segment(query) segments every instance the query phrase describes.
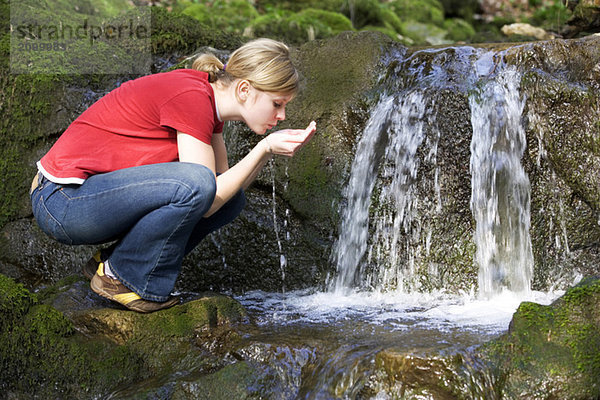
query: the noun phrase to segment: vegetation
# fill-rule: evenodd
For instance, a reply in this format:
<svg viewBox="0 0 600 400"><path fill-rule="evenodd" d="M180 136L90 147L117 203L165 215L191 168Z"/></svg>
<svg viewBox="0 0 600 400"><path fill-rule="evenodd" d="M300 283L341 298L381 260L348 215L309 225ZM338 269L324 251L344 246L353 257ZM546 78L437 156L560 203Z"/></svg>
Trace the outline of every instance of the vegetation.
<svg viewBox="0 0 600 400"><path fill-rule="evenodd" d="M276 0L165 0L159 3L171 10L190 15L211 28L248 37L266 36L297 44L310 40L333 36L342 31L380 31L397 41L410 45L431 45L461 42L505 41L510 39L501 33L500 29L503 25L518 22L528 23L557 33L572 14L562 0L530 0L526 3L515 5L511 2L500 2L499 10L482 10L478 1L428 0L300 0L296 1ZM522 41L531 37L520 37Z"/></svg>

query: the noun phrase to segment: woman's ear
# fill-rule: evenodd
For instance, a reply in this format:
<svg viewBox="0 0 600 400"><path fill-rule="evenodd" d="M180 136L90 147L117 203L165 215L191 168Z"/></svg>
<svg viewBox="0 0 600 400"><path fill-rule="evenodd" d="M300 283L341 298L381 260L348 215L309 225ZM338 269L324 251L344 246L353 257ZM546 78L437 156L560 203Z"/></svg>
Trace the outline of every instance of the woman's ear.
<svg viewBox="0 0 600 400"><path fill-rule="evenodd" d="M236 86L236 90L235 94L238 101L243 102L247 101L249 97L251 86L248 80L239 80Z"/></svg>

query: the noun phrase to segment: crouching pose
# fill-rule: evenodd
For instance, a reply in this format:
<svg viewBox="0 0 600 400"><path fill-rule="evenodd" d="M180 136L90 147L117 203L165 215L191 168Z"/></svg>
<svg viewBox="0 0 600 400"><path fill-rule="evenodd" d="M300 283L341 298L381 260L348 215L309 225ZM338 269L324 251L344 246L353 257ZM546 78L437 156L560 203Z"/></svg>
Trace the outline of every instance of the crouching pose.
<svg viewBox="0 0 600 400"><path fill-rule="evenodd" d="M110 247L99 252L84 266L84 273L90 278L92 291L138 312L150 312L176 305L179 300L171 295L185 255L194 249L206 235L235 219L246 203L243 191L253 180L272 154L292 156L313 136L316 126L312 121L307 128L281 130L266 136L238 163L230 168L222 133L224 121L242 121L257 134L263 135L285 117L285 107L298 91L298 75L285 44L267 39L258 39L244 45L234 52L224 66L214 55L206 54L196 59L191 69L181 69L142 77L124 83L93 104L73 122L37 164L38 172L32 183L31 193L33 213L39 226L46 234L65 244L97 244L113 242Z"/></svg>

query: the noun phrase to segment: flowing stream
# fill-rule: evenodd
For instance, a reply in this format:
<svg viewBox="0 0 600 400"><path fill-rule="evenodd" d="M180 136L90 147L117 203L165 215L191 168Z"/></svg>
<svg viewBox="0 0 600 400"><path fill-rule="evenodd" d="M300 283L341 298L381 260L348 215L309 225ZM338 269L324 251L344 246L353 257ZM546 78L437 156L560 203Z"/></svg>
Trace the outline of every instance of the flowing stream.
<svg viewBox="0 0 600 400"><path fill-rule="evenodd" d="M438 54L435 50L424 50L407 57L400 54L394 57L395 71L409 71L394 75L385 87L356 146L355 155L345 192L338 238L331 254L337 273L329 278L323 290L281 293L250 292L239 298L257 322L260 332L249 334L245 357L264 366L264 383L256 392L267 397L320 399L335 398L389 398L394 394L379 389L373 381L377 354L384 350L420 355L434 352L448 354L479 345L504 332L519 303L525 299L548 305L559 293L532 292L533 259L529 234L530 182L520 163L526 145L522 117L525 100L519 92L520 73L516 69L503 65L497 54L465 47ZM470 168L471 192L470 208L476 225L472 236L476 249L472 262L479 275L470 288L462 290L440 287L426 290L423 286L423 271L435 276L439 266L427 262L433 241L431 220L443 211L444 200L441 194L440 167L437 162L440 128L446 121L436 111L437 91L449 88L467 93L472 131ZM420 171L425 163L433 170L430 180L425 183ZM290 266L282 261L282 272Z"/></svg>

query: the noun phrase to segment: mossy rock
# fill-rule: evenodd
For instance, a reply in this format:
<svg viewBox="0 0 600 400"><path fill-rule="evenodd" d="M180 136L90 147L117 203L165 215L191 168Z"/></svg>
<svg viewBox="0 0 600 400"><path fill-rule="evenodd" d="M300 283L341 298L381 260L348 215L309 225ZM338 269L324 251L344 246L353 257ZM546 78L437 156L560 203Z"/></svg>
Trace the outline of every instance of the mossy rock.
<svg viewBox="0 0 600 400"><path fill-rule="evenodd" d="M600 311L600 280L596 278L588 278L569 290L560 298L552 304L548 306L527 302L521 304L513 317L507 334L485 346L484 351L490 359L499 360L499 367L507 374L505 394L533 397L543 394L551 394L557 398L587 399L596 398L600 395Z"/></svg>
<svg viewBox="0 0 600 400"><path fill-rule="evenodd" d="M572 14L565 26L562 27L561 32L563 36L571 38L583 33L599 32L600 28L600 7L596 1L592 0L581 0L577 1L568 2L567 6L572 10Z"/></svg>
<svg viewBox="0 0 600 400"><path fill-rule="evenodd" d="M600 309L600 279L590 277L571 289L549 306L528 302L522 302L514 315L507 333L479 347L450 354L415 354L387 349L378 353L375 358L376 372L370 385L393 395L439 399L506 398L533 398L596 399L600 394Z"/></svg>
<svg viewBox="0 0 600 400"><path fill-rule="evenodd" d="M393 0L386 5L391 8L403 21L411 20L422 23L440 26L444 23L444 9L439 0Z"/></svg>
<svg viewBox="0 0 600 400"><path fill-rule="evenodd" d="M471 24L464 20L459 18L453 18L451 19L446 19L444 22L443 27L447 32L447 39L454 41L460 41L467 42L471 40L475 35L475 30Z"/></svg>
<svg viewBox="0 0 600 400"><path fill-rule="evenodd" d="M257 371L245 361L240 361L229 365L211 374L202 376L196 379L189 379L185 381L181 381L176 384L171 399L176 400L228 400L232 399L240 400L257 398L250 388L257 388Z"/></svg>
<svg viewBox="0 0 600 400"><path fill-rule="evenodd" d="M255 37L271 37L285 42L291 44L300 44L312 40L326 38L347 30L353 30L352 24L344 15L334 12L323 10L309 8L296 13L285 11L279 11L266 14L257 18L250 24L248 33Z"/></svg>
<svg viewBox="0 0 600 400"><path fill-rule="evenodd" d="M381 13L382 5L378 0L357 0L349 2L344 2L341 12L349 18L356 30L368 25L383 25L383 21Z"/></svg>
<svg viewBox="0 0 600 400"><path fill-rule="evenodd" d="M246 0L216 0L218 1L203 2L190 4L183 8L181 12L196 19L206 26L214 30L231 33L235 33L241 35L250 22L259 16L259 14L252 4Z"/></svg>
<svg viewBox="0 0 600 400"><path fill-rule="evenodd" d="M46 302L58 304L57 298L72 296L68 289L78 286L78 279L65 280L57 287L50 287L38 295L31 293L10 278L0 275L0 384L3 393L22 398L96 398L122 387L173 371L188 371L192 366L207 373L221 368L224 355L238 344L240 338L230 327L247 319L245 310L238 302L226 296L208 295L153 314L140 314L116 308L97 308L100 303L87 305L91 308L71 312L69 318ZM88 287L86 291L75 290L79 297L95 296ZM80 297L81 304L87 301Z"/></svg>
<svg viewBox="0 0 600 400"><path fill-rule="evenodd" d="M326 33L330 36L346 31L352 31L353 27L349 19L343 15L339 13L323 10L312 8L308 8L297 13L297 16L308 21L313 20L318 21L330 30Z"/></svg>
<svg viewBox="0 0 600 400"><path fill-rule="evenodd" d="M276 181L289 182L283 196L300 216L316 222L327 230L337 225L337 203L351 160L351 150L357 139L355 135L363 130L368 118L368 102L373 100L371 91L375 86L379 64L390 40L382 34L371 32L351 33L347 32L326 41L304 44L295 55L304 78L304 87L301 95L288 106L289 119L283 126L306 126L312 120L317 120L317 134L303 150L289 161L281 160Z"/></svg>
<svg viewBox="0 0 600 400"><path fill-rule="evenodd" d="M196 50L201 47L208 46L215 48L226 50L232 50L240 46L242 42L241 38L237 35L219 31L203 25L197 20L190 16L175 12L170 12L163 8L159 7L152 7L152 32L151 41L153 54L163 56L176 54L177 55L186 55Z"/></svg>
<svg viewBox="0 0 600 400"><path fill-rule="evenodd" d="M77 319L78 324L90 334L101 334L120 344L124 344L130 341L145 342L154 342L149 345L146 351L150 352L153 347L166 338L188 338L193 336L195 332L205 329L240 322L246 318L246 313L242 306L232 298L221 295L209 295L162 311L149 314L140 314L126 310L107 308L92 310L81 315Z"/></svg>
<svg viewBox="0 0 600 400"><path fill-rule="evenodd" d="M258 0L254 2L259 12L264 13L272 12L276 9L283 10L289 10L294 12L298 12L308 8L316 8L328 11L339 12L347 0Z"/></svg>
<svg viewBox="0 0 600 400"><path fill-rule="evenodd" d="M61 313L52 307L41 303L36 295L29 292L9 278L0 274L0 302L2 310L0 317L0 358L2 365L0 372L1 388L4 394L11 394L19 398L88 398L91 390L102 394L112 385L129 383L142 378L148 373L144 361L127 349L102 342L92 342L84 340L76 332L74 325Z"/></svg>
<svg viewBox="0 0 600 400"><path fill-rule="evenodd" d="M440 45L453 43L447 37L448 32L444 29L434 24L424 23L412 20L408 20L403 22L401 33L407 37L414 41L415 45Z"/></svg>

